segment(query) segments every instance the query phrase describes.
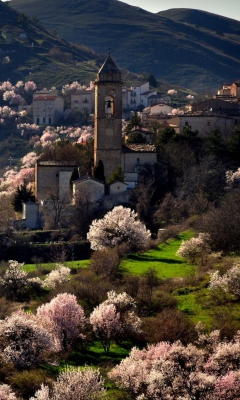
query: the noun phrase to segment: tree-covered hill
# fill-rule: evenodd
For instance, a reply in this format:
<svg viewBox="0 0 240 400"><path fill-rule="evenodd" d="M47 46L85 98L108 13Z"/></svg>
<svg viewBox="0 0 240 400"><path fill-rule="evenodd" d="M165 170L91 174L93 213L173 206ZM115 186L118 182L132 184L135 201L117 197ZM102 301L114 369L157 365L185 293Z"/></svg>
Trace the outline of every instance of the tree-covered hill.
<svg viewBox="0 0 240 400"><path fill-rule="evenodd" d="M240 22L202 11L178 9L153 14L138 7L129 6L123 2L115 0L104 0L100 2L96 0L71 0L67 2L63 0L53 0L46 4L39 0L11 0L11 7L32 17L38 17L41 24L48 29L57 31L59 36L74 43L79 43L89 46L98 52L105 52L110 47L118 64L136 73L151 73L159 79L163 79L172 84L199 90L217 86L226 81L231 81L238 78L240 62L240 43L239 39L240 29Z"/></svg>

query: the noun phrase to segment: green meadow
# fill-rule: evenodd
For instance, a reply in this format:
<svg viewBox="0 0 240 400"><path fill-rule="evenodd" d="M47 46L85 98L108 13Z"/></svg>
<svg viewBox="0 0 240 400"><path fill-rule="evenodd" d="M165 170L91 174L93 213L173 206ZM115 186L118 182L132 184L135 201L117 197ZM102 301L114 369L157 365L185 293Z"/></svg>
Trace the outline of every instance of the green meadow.
<svg viewBox="0 0 240 400"><path fill-rule="evenodd" d="M180 257L176 256L176 252L181 244L182 240L188 240L192 235L191 231L180 234L177 238L167 240L165 243L161 244L157 247L146 252L142 254L130 255L122 262L121 266L125 272L131 274L140 275L147 271L149 268L153 268L157 271L158 277L162 279L166 279L178 277L186 277L195 272L195 267L184 260Z"/></svg>

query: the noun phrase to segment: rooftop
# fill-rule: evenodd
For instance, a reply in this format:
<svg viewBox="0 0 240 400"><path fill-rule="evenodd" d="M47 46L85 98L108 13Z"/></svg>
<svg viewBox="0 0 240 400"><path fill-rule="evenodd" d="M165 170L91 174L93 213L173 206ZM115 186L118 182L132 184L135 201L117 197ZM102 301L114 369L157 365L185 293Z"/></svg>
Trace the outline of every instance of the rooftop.
<svg viewBox="0 0 240 400"><path fill-rule="evenodd" d="M123 153L127 153L142 152L152 152L150 153L156 152L156 149L154 145L143 143L145 144L131 144L123 145L122 150Z"/></svg>

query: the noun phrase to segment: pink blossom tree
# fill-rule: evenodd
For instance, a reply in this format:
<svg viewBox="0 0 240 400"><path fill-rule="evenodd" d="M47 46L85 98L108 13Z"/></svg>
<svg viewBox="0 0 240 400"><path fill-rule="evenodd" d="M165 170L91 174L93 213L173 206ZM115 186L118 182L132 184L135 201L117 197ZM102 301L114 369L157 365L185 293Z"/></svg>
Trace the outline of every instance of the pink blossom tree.
<svg viewBox="0 0 240 400"><path fill-rule="evenodd" d="M45 359L48 356L60 350L58 342L50 332L40 324L37 318L33 315L22 311L18 311L5 319L6 320L0 320L0 348L3 359L7 362L12 362L17 368L27 368L39 363Z"/></svg>
<svg viewBox="0 0 240 400"><path fill-rule="evenodd" d="M24 90L29 93L32 93L36 91L37 87L38 86L34 83L36 82L31 81L27 81L24 86Z"/></svg>
<svg viewBox="0 0 240 400"><path fill-rule="evenodd" d="M33 168L38 158L36 152L28 152L21 160L22 164L21 168L26 169Z"/></svg>
<svg viewBox="0 0 240 400"><path fill-rule="evenodd" d="M225 340L221 341L219 337L219 332L217 331L207 335L201 335L199 345L205 341L205 346L198 346L191 344L183 346L181 342L175 342L171 344L167 342L161 342L155 345L148 346L146 349L140 350L136 348L132 349L129 356L118 365L109 373L109 377L115 381L119 386L131 392L137 400L165 400L169 399L176 400L185 399L189 400L193 399L204 400L239 400L239 373L240 351L240 332L230 341Z"/></svg>
<svg viewBox="0 0 240 400"><path fill-rule="evenodd" d="M91 244L91 248L94 250L102 250L120 245L124 243L129 246L130 249L137 250L144 249L148 245L151 235L150 231L146 229L146 226L142 222L137 219L137 214L129 208L126 208L122 206L118 206L109 212L101 219L92 221L87 237Z"/></svg>
<svg viewBox="0 0 240 400"><path fill-rule="evenodd" d="M218 379L216 383L215 388L213 395L213 400L225 399L228 400L239 400L240 396L240 371L232 371L225 374L227 375L222 376Z"/></svg>
<svg viewBox="0 0 240 400"><path fill-rule="evenodd" d="M76 339L84 337L83 332L85 325L86 320L83 309L77 302L76 296L66 293L62 293L53 298L50 302L41 306L37 310L37 318L43 323L47 323L49 322L54 325L53 331L60 341L63 349L66 350L69 345Z"/></svg>
<svg viewBox="0 0 240 400"><path fill-rule="evenodd" d="M113 290L107 293L108 298L103 304L109 305L110 303L116 307L117 314L118 312L120 316L121 328L117 336L118 341L123 335L128 337L130 333L131 334L137 334L141 333L141 323L142 325L141 319L137 316L136 311L136 303L132 297L125 292L123 292L118 294Z"/></svg>
<svg viewBox="0 0 240 400"><path fill-rule="evenodd" d="M122 326L120 318L120 313L117 312L116 307L112 304L106 304L102 303L94 309L90 316L89 320L92 326L93 326L93 330L96 336L100 340L103 347L104 351L109 351L112 340L116 338L119 333L121 332Z"/></svg>

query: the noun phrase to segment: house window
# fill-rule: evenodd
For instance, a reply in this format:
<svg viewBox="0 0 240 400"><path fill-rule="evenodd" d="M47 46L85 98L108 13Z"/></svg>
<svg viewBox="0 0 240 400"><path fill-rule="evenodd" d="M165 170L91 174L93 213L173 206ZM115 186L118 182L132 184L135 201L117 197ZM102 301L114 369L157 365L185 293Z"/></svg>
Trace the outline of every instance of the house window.
<svg viewBox="0 0 240 400"><path fill-rule="evenodd" d="M37 122L36 122L38 126L39 124L39 118L37 118Z"/></svg>
<svg viewBox="0 0 240 400"><path fill-rule="evenodd" d="M43 119L43 124L45 124L45 116Z"/></svg>
<svg viewBox="0 0 240 400"><path fill-rule="evenodd" d="M207 121L207 126L210 126L211 125L210 121Z"/></svg>
<svg viewBox="0 0 240 400"><path fill-rule="evenodd" d="M187 120L185 123L185 126L189 126L189 124Z"/></svg>
<svg viewBox="0 0 240 400"><path fill-rule="evenodd" d="M49 118L49 122L47 123L51 124L51 118Z"/></svg>

